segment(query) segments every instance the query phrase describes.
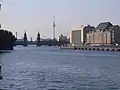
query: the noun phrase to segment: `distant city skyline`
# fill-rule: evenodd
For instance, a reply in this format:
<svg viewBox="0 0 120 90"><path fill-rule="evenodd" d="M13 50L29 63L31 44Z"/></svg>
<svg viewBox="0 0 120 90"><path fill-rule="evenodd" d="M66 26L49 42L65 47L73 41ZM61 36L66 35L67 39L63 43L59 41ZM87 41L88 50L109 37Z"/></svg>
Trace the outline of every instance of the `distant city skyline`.
<svg viewBox="0 0 120 90"><path fill-rule="evenodd" d="M16 31L18 34L17 33L18 38L22 38L24 34L25 29L28 35L28 37L29 41L31 37L35 40L37 36L38 30L40 31L41 37L45 37L52 38L53 36L53 26L52 28L53 22L53 17L55 17L56 27L56 38L61 34L67 35L69 38L69 32L71 28L74 28L79 27L82 25L86 25L88 24L96 26L101 22L111 22L111 23L120 25L120 9L119 11L120 5L119 6L120 0L1 0L0 2L2 5L2 10L0 13L0 23L2 24L2 28L7 29L12 31L15 36Z"/></svg>

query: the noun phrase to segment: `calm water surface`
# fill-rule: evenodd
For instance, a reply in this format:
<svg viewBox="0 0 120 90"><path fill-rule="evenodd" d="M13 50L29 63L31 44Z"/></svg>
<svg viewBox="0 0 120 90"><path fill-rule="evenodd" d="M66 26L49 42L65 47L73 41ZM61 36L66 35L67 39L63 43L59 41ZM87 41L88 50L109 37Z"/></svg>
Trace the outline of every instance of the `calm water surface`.
<svg viewBox="0 0 120 90"><path fill-rule="evenodd" d="M2 66L2 76L5 78L2 80L0 80L0 89L3 90L120 90L120 53L116 52L102 52L88 51L84 51L60 50L59 48L55 47L38 47L40 48L33 46L25 47L21 47L17 46L19 47L15 47L15 50L8 53L0 54L0 63Z"/></svg>

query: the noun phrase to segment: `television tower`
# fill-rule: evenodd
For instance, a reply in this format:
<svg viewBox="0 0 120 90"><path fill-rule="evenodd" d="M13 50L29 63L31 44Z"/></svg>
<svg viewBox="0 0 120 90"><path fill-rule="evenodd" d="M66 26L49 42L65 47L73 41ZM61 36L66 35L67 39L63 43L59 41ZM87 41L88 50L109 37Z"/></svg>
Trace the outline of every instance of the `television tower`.
<svg viewBox="0 0 120 90"><path fill-rule="evenodd" d="M56 25L55 20L54 18L53 25L53 39L55 39L55 33Z"/></svg>

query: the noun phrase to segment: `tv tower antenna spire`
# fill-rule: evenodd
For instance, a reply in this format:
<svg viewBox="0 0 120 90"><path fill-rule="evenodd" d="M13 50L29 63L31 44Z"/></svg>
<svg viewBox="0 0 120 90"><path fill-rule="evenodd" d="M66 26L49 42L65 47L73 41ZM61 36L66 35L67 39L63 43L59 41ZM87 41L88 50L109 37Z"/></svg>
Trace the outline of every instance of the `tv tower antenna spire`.
<svg viewBox="0 0 120 90"><path fill-rule="evenodd" d="M55 31L56 27L55 16L53 19L53 39L55 39Z"/></svg>

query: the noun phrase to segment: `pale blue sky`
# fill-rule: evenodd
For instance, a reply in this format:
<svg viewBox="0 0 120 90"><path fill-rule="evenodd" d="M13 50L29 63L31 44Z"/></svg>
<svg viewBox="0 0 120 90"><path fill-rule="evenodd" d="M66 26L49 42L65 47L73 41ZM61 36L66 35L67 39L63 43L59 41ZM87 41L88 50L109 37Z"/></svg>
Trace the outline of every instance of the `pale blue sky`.
<svg viewBox="0 0 120 90"><path fill-rule="evenodd" d="M109 21L113 23L114 24L119 24L120 26L120 0L3 0L0 2L4 5L2 7L2 11L0 14L0 21L2 24L2 28L4 28L10 30L15 34L15 32L18 32L18 36L20 39L23 35L25 29L26 30L29 38L32 37L34 38L35 40L38 29L39 29L40 32L42 37L44 36L52 38L52 26L53 18L55 15L56 23L56 37L61 34L61 33L66 35L69 36L69 29L72 28L79 27L82 23L83 25L85 24L98 25L100 22L105 21Z"/></svg>

